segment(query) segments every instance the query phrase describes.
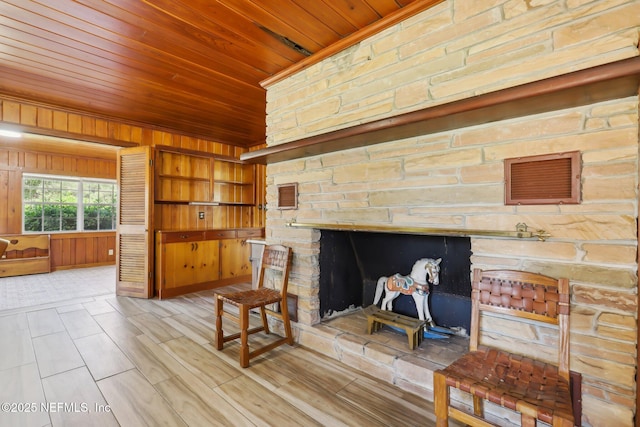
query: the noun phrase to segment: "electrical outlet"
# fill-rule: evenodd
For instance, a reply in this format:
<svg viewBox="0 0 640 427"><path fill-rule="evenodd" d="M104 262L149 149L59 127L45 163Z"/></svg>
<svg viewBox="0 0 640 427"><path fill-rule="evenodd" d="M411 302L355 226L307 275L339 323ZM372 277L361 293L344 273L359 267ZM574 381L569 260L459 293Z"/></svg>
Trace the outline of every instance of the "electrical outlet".
<svg viewBox="0 0 640 427"><path fill-rule="evenodd" d="M205 213L203 212L199 212L199 219L204 219L205 217Z"/></svg>
<svg viewBox="0 0 640 427"><path fill-rule="evenodd" d="M114 251L113 249L109 249L108 251L108 255L110 256L114 255Z"/></svg>

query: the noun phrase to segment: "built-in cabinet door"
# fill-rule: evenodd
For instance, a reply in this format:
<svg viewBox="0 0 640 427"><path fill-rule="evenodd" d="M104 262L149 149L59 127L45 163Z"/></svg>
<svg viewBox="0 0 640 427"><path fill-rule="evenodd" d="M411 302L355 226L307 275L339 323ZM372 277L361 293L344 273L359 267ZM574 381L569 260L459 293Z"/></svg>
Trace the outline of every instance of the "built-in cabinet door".
<svg viewBox="0 0 640 427"><path fill-rule="evenodd" d="M146 146L122 149L118 151L117 164L117 177L119 186L116 237L116 294L122 296L149 298L153 297L153 277L152 273L154 264L153 225L153 172L151 160L151 148Z"/></svg>
<svg viewBox="0 0 640 427"><path fill-rule="evenodd" d="M160 250L164 252L161 255L164 262L162 273L162 287L165 289L170 289L218 280L220 276L219 245L219 241L215 240L201 241L170 243L162 245Z"/></svg>
<svg viewBox="0 0 640 427"><path fill-rule="evenodd" d="M220 251L221 269L221 279L235 278L241 276L250 275L251 273L250 257L251 249L250 244L247 243L246 239L225 239L220 241L221 243Z"/></svg>
<svg viewBox="0 0 640 427"><path fill-rule="evenodd" d="M212 240L197 242L194 260L194 283L200 283L214 281L220 279L220 258L219 253L220 241Z"/></svg>
<svg viewBox="0 0 640 427"><path fill-rule="evenodd" d="M194 283L194 253L197 242L186 242L182 243L172 243L163 245L161 250L163 251L162 257L165 261L163 284L164 288L169 289L188 285Z"/></svg>

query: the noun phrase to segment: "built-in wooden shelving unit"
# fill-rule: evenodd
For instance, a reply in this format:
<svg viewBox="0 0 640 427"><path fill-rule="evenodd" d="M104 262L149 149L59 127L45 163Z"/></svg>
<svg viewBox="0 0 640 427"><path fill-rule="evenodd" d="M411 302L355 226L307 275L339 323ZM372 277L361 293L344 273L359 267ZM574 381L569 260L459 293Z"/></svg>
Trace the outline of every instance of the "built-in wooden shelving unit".
<svg viewBox="0 0 640 427"><path fill-rule="evenodd" d="M508 119L637 95L640 83L640 57L634 57L521 85L463 99L310 137L242 154L240 159L252 163L272 163L300 158L422 135L446 131Z"/></svg>

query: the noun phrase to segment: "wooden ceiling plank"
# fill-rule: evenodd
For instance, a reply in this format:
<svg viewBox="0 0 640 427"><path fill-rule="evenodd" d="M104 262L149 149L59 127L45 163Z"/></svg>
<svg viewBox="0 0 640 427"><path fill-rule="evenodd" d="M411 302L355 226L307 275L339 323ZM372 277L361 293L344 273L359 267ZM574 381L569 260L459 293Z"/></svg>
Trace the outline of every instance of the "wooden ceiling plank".
<svg viewBox="0 0 640 427"><path fill-rule="evenodd" d="M366 0L340 0L336 1L332 0L322 0L326 6L334 10L345 19L349 21L354 28L354 30L342 36L344 37L351 34L357 30L374 22L380 18L377 12L369 4ZM389 9L398 9L394 2L390 2L386 0L382 0L390 5Z"/></svg>
<svg viewBox="0 0 640 427"><path fill-rule="evenodd" d="M183 75L171 75L167 72L160 69L140 62L128 61L104 51L105 55L109 55L123 62L115 64L111 61L99 56L88 57L78 48L73 48L66 45L56 45L55 50L59 53L63 53L66 58L80 56L91 71L91 76L102 74L111 74L125 81L130 81L130 85L135 86L140 83L137 78L158 75L154 82L173 90L186 89L175 84L179 80L193 89L189 92L195 96L207 93L215 88L219 91L216 95L239 104L240 108L247 108L253 110L264 110L263 103L249 102L257 96L262 99L264 91L259 88L251 88L247 91L246 86L239 87L232 91L233 86L227 81L218 83L215 78L207 78L204 84L201 74L191 72L188 68ZM32 46L37 46L50 43L49 41L43 42L40 37L32 34L25 34L20 28L20 33L18 39L25 43L24 52ZM49 49L37 51L33 56L40 59L50 55L54 47L50 45ZM77 67L85 67L84 63L75 63L72 67L68 67L63 71L68 73L72 70L74 75L79 72ZM141 67L134 69L133 64Z"/></svg>
<svg viewBox="0 0 640 427"><path fill-rule="evenodd" d="M262 74L272 74L274 69L280 68L279 61L263 61L262 57L253 56L261 60L261 67L255 64L247 65L246 56L242 56L243 49L231 43L222 43L220 47L211 43L211 39L202 34L194 34L187 31L184 24L158 9L146 3L127 0L75 0L89 7L100 7L104 9L107 5L110 13L115 14L123 21L131 18L130 14L136 14L136 22L144 24L144 33L141 38L132 39L141 44L155 49L168 57L187 61L195 66L203 66L207 64L213 70L222 69L225 75L229 75L230 70L249 72L253 71ZM231 72L232 76L236 74Z"/></svg>
<svg viewBox="0 0 640 427"><path fill-rule="evenodd" d="M189 41L177 36L168 37L166 33L156 30L157 37L151 37L148 33L156 24L148 23L149 29L142 29L138 27L132 27L125 31L118 32L118 29L128 27L122 22L105 15L99 20L88 22L75 18L69 14L86 15L89 7L74 1L72 10L61 10L52 8L59 2L52 2L47 7L47 16L40 15L33 11L17 8L12 2L20 4L21 0L4 0L0 5L0 14L20 14L20 20L29 25L75 40L80 40L107 51L123 55L128 52L126 58L146 57L164 64L170 70L177 61L195 68L206 68L210 74L217 74L229 81L233 79L244 85L247 79L264 78L266 74L240 61L220 60L220 54L212 51L206 54L200 49L193 47L189 49L185 48ZM102 20L117 23L114 30L103 26ZM97 0L99 6L109 6L102 0ZM15 8L4 13L4 9L11 6ZM172 53L168 56L167 51L170 47ZM159 44L160 48L152 44Z"/></svg>
<svg viewBox="0 0 640 427"><path fill-rule="evenodd" d="M323 48L324 46L294 27L299 27L301 22L305 28L309 24L301 19L294 21L297 24L293 27L288 23L285 22L278 17L278 12L274 13L265 9L263 5L266 2L258 2L254 0L225 0L225 4L231 9L240 14L246 17L256 25L267 29L279 35L287 38L310 52L314 52ZM288 5L284 5L286 10Z"/></svg>
<svg viewBox="0 0 640 427"><path fill-rule="evenodd" d="M307 48L305 40L310 40L323 48L332 43L340 34L333 29L330 24L322 21L319 18L290 0L271 0L269 1L261 1L260 7L270 15L272 21L279 21L281 24L274 27L267 27L269 30L286 37L290 40L297 43L314 54L318 49ZM301 21L304 25L304 32L299 31Z"/></svg>
<svg viewBox="0 0 640 427"><path fill-rule="evenodd" d="M304 0L293 0L297 5L304 8L319 21L330 27L334 33L341 38L356 31L359 27L359 23L354 22L353 18L367 19L360 11L356 11L358 1L352 1L353 5L346 5L344 0L337 1L333 0L318 0L311 2ZM344 5L344 8L339 8Z"/></svg>
<svg viewBox="0 0 640 427"><path fill-rule="evenodd" d="M246 61L247 57L252 57L257 61L252 64L270 74L276 69L288 66L302 58L300 54L278 43L245 18L225 8L222 22L212 18L221 15L220 11L213 8L222 9L219 3L210 1L202 2L195 0L184 2L173 0L141 0L176 21L181 23L185 33L202 43L215 45L215 48L240 61ZM230 19L234 22L235 28L232 30L227 26ZM269 38L273 41L264 45L255 41L268 41ZM206 15L202 9L206 9Z"/></svg>
<svg viewBox="0 0 640 427"><path fill-rule="evenodd" d="M76 87L78 80L86 83L85 88L86 92L85 96L94 95L92 91L99 90L107 93L111 93L120 98L136 98L138 102L144 103L145 96L152 93L155 99L163 98L160 94L167 93L166 98L169 105L176 106L177 101L176 93L179 89L169 91L165 85L152 82L136 81L136 93L124 92L115 84L113 79L106 80L98 77L100 74L85 73L80 72L81 64L58 63L57 59L41 57L37 63L21 61L1 53L0 57L7 63L23 63L22 70L26 72L32 72L37 69L42 71L41 76L56 76L55 69L64 69L65 66L72 65L76 68L76 74L66 80ZM195 92L186 94L189 100L184 106L197 106L198 100L211 106L221 106L226 98L233 101L238 94L230 93L223 87L213 96L202 96ZM249 110L242 108L234 102L234 114L245 113L260 117L262 111L261 104L256 103L254 108ZM213 92L209 86L208 91Z"/></svg>
<svg viewBox="0 0 640 427"><path fill-rule="evenodd" d="M134 112L144 108L146 120L137 120L142 123L151 124L155 123L170 128L171 123L184 121L191 129L196 128L197 124L191 123L192 114L182 115L178 113L172 118L172 122L166 123L163 119L166 115L163 108L157 113L153 110L147 109L137 104L135 99L125 100L114 96L111 106L109 103L110 93L97 94L94 104L98 109L97 111L108 111L112 117L119 117L126 120L131 120L130 114L123 118L121 114L123 102L129 105L129 111ZM47 79L42 83L43 87L35 86L39 76L31 77L24 77L29 87L36 87L41 91L47 91L47 88L54 87L58 89L65 88L64 93L67 98L73 99L75 88L72 83L56 82ZM233 107L229 106L231 112L227 118L222 117L223 123L236 123L237 129L242 129L246 134L247 123L252 123L257 118L248 118L242 119L240 115L232 111ZM217 128L214 121L210 120L208 128L201 128L200 134L212 139L211 135L222 133L224 127ZM31 98L31 94L26 91L17 91L12 93L6 92L11 95L22 98ZM233 141L237 142L243 135L239 133L224 132L225 138L233 135ZM244 138L250 137L257 140L261 138L263 128L258 128L259 132L252 134L247 134ZM14 87L18 88L17 79L26 75L23 72L19 76L13 78ZM168 99L166 104L168 109L172 100ZM58 99L53 99L53 105L61 101ZM83 97L85 93L78 93L77 98ZM8 73L3 73L8 78L12 78ZM203 110L195 110L194 114L199 112Z"/></svg>
<svg viewBox="0 0 640 427"><path fill-rule="evenodd" d="M365 0L368 6L380 17L386 16L396 11L410 2L404 2L405 4L401 1L391 3L385 0Z"/></svg>

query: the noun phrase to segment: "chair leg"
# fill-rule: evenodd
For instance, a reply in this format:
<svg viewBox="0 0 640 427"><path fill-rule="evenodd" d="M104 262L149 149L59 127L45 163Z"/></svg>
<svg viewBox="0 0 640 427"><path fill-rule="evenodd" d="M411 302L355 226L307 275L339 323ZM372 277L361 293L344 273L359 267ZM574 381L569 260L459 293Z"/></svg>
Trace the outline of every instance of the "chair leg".
<svg viewBox="0 0 640 427"><path fill-rule="evenodd" d="M535 427L536 425L536 418L523 414L521 416L521 427Z"/></svg>
<svg viewBox="0 0 640 427"><path fill-rule="evenodd" d="M282 318L286 339L286 343L289 345L293 345L293 338L290 321L287 305L285 301L281 306L281 310Z"/></svg>
<svg viewBox="0 0 640 427"><path fill-rule="evenodd" d="M243 369L249 366L249 352L248 339L249 317L249 311L247 307L243 305L240 305L239 308L240 335L241 342L240 355L240 364Z"/></svg>
<svg viewBox="0 0 640 427"><path fill-rule="evenodd" d="M270 331L266 314L266 311L264 306L261 306L260 308L260 312L263 326L264 330L265 333L269 335Z"/></svg>
<svg viewBox="0 0 640 427"><path fill-rule="evenodd" d="M448 427L448 408L450 403L449 390L448 386L446 384L445 376L438 372L434 372L433 379L434 377L434 406L436 418L436 427Z"/></svg>
<svg viewBox="0 0 640 427"><path fill-rule="evenodd" d="M216 297L214 303L215 301L215 310L216 322L215 320L216 334L215 341L217 350L222 350L224 343L224 335L222 325L223 301Z"/></svg>
<svg viewBox="0 0 640 427"><path fill-rule="evenodd" d="M570 421L566 419L557 416L553 418L552 423L552 427L572 427L576 424L579 425L579 422L573 423Z"/></svg>
<svg viewBox="0 0 640 427"><path fill-rule="evenodd" d="M475 395L473 395L474 414L479 417L484 418L484 403L483 399Z"/></svg>

